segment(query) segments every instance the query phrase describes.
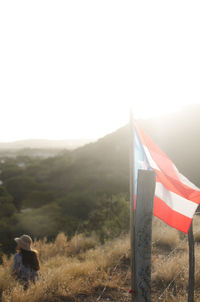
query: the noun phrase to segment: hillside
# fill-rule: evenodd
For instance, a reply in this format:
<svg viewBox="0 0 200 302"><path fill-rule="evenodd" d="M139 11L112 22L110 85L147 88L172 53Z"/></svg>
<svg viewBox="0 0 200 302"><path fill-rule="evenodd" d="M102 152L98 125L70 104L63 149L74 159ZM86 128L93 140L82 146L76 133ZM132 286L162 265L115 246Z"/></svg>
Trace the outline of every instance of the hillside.
<svg viewBox="0 0 200 302"><path fill-rule="evenodd" d="M69 240L63 233L59 233L54 241L48 243L46 239L34 241L34 248L38 250L41 262L40 279L25 292L22 286L15 279L11 272L12 258L3 257L3 263L0 267L0 302L95 302L131 302L131 294L129 293L130 285L130 261L129 236L123 236L107 242L101 245L97 236L93 234L87 237L82 234L77 234ZM152 255L152 301L175 302L183 302L187 300L188 273L188 248L187 237L180 235L180 233L155 218L153 222ZM196 217L194 224L195 235L196 269L195 301L200 301L200 277L199 270L200 266L199 247L200 234L199 229L199 217Z"/></svg>
<svg viewBox="0 0 200 302"><path fill-rule="evenodd" d="M12 240L13 237L23 233L29 233L34 237L40 238L47 236L48 240L54 239L59 232L64 232L71 238L78 230L88 234L94 229L101 238L101 242L127 232L129 225L129 207L128 203L129 195L129 129L127 125L120 129L102 138L96 142L88 144L75 150L65 151L56 156L45 159L19 155L15 158L6 158L0 162L0 179L2 183L0 187L0 240L2 244L1 248L3 252L12 252L14 247ZM138 121L145 131L163 150L174 162L182 173L200 187L200 175L198 165L200 158L200 144L198 140L200 129L199 125L200 117L200 104L194 107L190 107L179 113L160 118Z"/></svg>
<svg viewBox="0 0 200 302"><path fill-rule="evenodd" d="M74 149L79 147L92 141L94 140L90 139L77 139L59 140L55 140L35 139L29 139L25 140L21 140L13 142L0 142L0 151L3 150L16 150L29 148L32 149Z"/></svg>
<svg viewBox="0 0 200 302"><path fill-rule="evenodd" d="M144 120L139 122L146 132L174 162L179 170L188 178L198 186L200 187L200 174L198 164L200 160L200 143L199 139L200 135L200 104L193 105L187 106L181 111L164 117Z"/></svg>
<svg viewBox="0 0 200 302"><path fill-rule="evenodd" d="M182 173L193 182L200 187L200 172L197 164L200 160L200 143L198 138L200 137L200 105L197 104L184 107L182 111L160 117L156 117L149 119L137 120L138 123L143 129L153 140L172 160L180 171ZM79 162L86 160L94 162L95 166L102 163L108 165L107 168L111 166L118 171L119 174L128 176L129 170L129 127L125 126L115 132L104 137L95 143L86 145L74 151L75 156L79 158Z"/></svg>

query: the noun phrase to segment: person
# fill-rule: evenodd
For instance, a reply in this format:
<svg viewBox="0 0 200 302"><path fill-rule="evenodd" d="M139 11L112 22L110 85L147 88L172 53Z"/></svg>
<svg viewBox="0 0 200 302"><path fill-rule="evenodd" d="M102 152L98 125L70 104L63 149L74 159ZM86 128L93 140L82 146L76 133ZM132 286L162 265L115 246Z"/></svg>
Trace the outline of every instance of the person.
<svg viewBox="0 0 200 302"><path fill-rule="evenodd" d="M17 244L16 250L17 252L14 256L13 267L12 265L12 270L17 279L24 285L24 289L25 291L28 287L30 282L31 282L35 283L36 279L38 279L39 275L38 272L40 268L38 253L37 251L32 249L31 247L32 243L32 240L30 236L26 235L22 235L21 237L17 238L14 239Z"/></svg>

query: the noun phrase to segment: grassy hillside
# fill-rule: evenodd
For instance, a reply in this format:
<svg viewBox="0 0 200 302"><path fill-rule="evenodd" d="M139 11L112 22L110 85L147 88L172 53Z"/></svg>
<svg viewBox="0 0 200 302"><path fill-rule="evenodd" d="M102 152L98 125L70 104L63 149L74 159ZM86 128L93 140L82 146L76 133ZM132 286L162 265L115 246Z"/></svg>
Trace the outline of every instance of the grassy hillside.
<svg viewBox="0 0 200 302"><path fill-rule="evenodd" d="M56 238L54 242L48 243L46 239L34 242L34 246L39 252L41 262L40 279L25 292L22 287L14 278L11 273L12 258L3 257L4 261L0 268L0 292L1 302L60 302L64 301L69 302L92 302L97 301L126 302L131 301L128 291L130 288L130 261L129 240L129 236L124 236L101 245L98 238L94 233L90 238L80 234L75 236L70 240L61 232ZM161 295L160 301L170 302L177 301L182 302L187 300L188 270L188 249L187 238L182 236L179 232L173 229L156 219L154 219L153 226L152 261L152 301L157 301ZM194 227L196 244L195 248L196 254L196 272L195 301L200 301L200 254L199 241L200 237L199 228L199 216L195 220ZM168 288L169 283L174 280Z"/></svg>

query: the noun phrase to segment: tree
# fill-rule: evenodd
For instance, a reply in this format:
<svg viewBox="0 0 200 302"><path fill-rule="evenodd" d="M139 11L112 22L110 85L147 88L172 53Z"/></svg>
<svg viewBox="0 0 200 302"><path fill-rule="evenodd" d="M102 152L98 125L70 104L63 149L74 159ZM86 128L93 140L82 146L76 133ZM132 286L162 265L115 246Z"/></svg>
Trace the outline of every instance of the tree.
<svg viewBox="0 0 200 302"><path fill-rule="evenodd" d="M12 215L16 210L16 209L13 203L13 199L11 195L8 193L4 187L0 187L0 218L8 217Z"/></svg>
<svg viewBox="0 0 200 302"><path fill-rule="evenodd" d="M8 191L13 197L13 201L17 209L20 210L23 204L24 199L30 194L30 192L34 190L37 185L34 179L34 178L23 176L18 176L9 179L5 181L5 186Z"/></svg>
<svg viewBox="0 0 200 302"><path fill-rule="evenodd" d="M104 242L106 239L113 238L120 235L120 234L128 232L129 228L129 204L124 197L118 195L110 197L106 196L102 196L99 200L98 205L95 210L90 213L88 221L86 225L86 230L90 233L93 229L98 233L102 242Z"/></svg>

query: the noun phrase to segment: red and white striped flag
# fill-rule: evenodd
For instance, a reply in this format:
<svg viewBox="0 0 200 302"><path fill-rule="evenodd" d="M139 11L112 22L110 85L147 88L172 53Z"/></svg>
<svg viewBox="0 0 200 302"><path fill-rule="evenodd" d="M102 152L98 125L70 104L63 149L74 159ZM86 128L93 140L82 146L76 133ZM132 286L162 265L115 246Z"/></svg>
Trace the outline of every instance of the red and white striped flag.
<svg viewBox="0 0 200 302"><path fill-rule="evenodd" d="M183 232L188 233L193 216L200 202L200 189L193 184L179 172L174 164L146 134L142 130L138 125L135 125L135 172L139 168L153 169L156 174L156 184L153 214L169 225Z"/></svg>

